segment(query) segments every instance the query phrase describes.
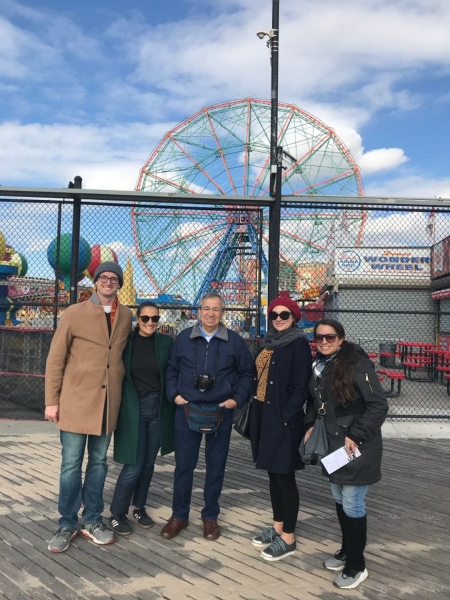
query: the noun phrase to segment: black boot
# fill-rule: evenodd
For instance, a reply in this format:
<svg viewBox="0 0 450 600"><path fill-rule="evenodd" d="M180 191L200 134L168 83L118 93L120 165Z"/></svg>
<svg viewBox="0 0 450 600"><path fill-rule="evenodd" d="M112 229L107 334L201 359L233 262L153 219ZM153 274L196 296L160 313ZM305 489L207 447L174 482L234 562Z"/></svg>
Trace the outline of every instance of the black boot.
<svg viewBox="0 0 450 600"><path fill-rule="evenodd" d="M346 555L346 565L344 571L345 575L350 571L362 572L365 568L364 552L367 539L367 519L366 515L359 518L353 518L345 515L345 533Z"/></svg>
<svg viewBox="0 0 450 600"><path fill-rule="evenodd" d="M344 512L342 504L336 503L335 502L336 511L341 530L342 536L342 541L340 553L341 555L345 555L346 549L346 538L345 531L346 533L345 524L345 512Z"/></svg>

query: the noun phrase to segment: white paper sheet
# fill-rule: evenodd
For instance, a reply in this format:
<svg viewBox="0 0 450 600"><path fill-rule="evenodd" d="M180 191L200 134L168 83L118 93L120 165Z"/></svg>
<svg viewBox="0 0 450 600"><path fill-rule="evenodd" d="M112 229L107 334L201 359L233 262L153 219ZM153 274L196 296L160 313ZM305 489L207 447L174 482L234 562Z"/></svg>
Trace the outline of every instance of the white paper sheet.
<svg viewBox="0 0 450 600"><path fill-rule="evenodd" d="M349 457L346 452L345 446L342 447L323 458L321 461L326 470L330 474L341 468L347 464L361 455L360 451L356 447L354 454Z"/></svg>

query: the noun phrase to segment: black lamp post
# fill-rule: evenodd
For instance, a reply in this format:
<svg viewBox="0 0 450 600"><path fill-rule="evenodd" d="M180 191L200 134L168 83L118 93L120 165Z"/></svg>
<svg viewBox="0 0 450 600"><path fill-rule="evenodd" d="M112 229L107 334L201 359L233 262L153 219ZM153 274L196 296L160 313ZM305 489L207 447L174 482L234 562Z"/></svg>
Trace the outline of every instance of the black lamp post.
<svg viewBox="0 0 450 600"><path fill-rule="evenodd" d="M80 239L81 207L81 199L80 195L76 194L73 197L73 210L72 233L71 265L70 278L70 293L69 302L71 305L77 303L78 270L79 245ZM82 178L79 176L74 177L74 182L69 182L68 188L74 189L82 189Z"/></svg>
<svg viewBox="0 0 450 600"><path fill-rule="evenodd" d="M268 260L269 264L268 275L268 298L269 302L278 296L279 288L279 272L281 197L282 155L282 149L278 144L278 74L279 52L279 0L273 0L272 15L272 29L268 32L261 31L256 34L261 39L268 37L267 45L271 53L271 120L270 143L270 194L273 198L273 203L269 209L269 243Z"/></svg>

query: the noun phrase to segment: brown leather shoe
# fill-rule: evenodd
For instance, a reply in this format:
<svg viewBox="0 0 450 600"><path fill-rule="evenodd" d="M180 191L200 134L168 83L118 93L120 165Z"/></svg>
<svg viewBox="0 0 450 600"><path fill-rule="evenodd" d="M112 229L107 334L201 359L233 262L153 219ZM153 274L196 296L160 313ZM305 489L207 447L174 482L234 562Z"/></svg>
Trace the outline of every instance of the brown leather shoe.
<svg viewBox="0 0 450 600"><path fill-rule="evenodd" d="M184 520L178 519L172 516L168 521L161 531L160 535L166 539L171 539L177 536L182 530L188 526L189 522L188 520Z"/></svg>
<svg viewBox="0 0 450 600"><path fill-rule="evenodd" d="M216 540L221 536L221 531L216 519L204 519L203 522L203 537L207 540Z"/></svg>

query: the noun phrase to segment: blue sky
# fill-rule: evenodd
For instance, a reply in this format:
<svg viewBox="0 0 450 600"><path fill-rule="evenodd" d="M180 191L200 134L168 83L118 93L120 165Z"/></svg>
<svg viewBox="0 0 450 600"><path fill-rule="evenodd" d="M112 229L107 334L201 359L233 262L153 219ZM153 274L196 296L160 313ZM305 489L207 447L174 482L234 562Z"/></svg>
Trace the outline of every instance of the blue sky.
<svg viewBox="0 0 450 600"><path fill-rule="evenodd" d="M133 189L145 160L165 132L204 106L245 97L268 98L270 94L269 51L255 34L271 27L272 0L113 0L68 2L64 0L0 0L0 184L63 187L79 173L85 188ZM280 0L280 100L298 105L334 129L349 148L361 169L367 195L450 197L449 151L450 113L450 2L443 0Z"/></svg>

